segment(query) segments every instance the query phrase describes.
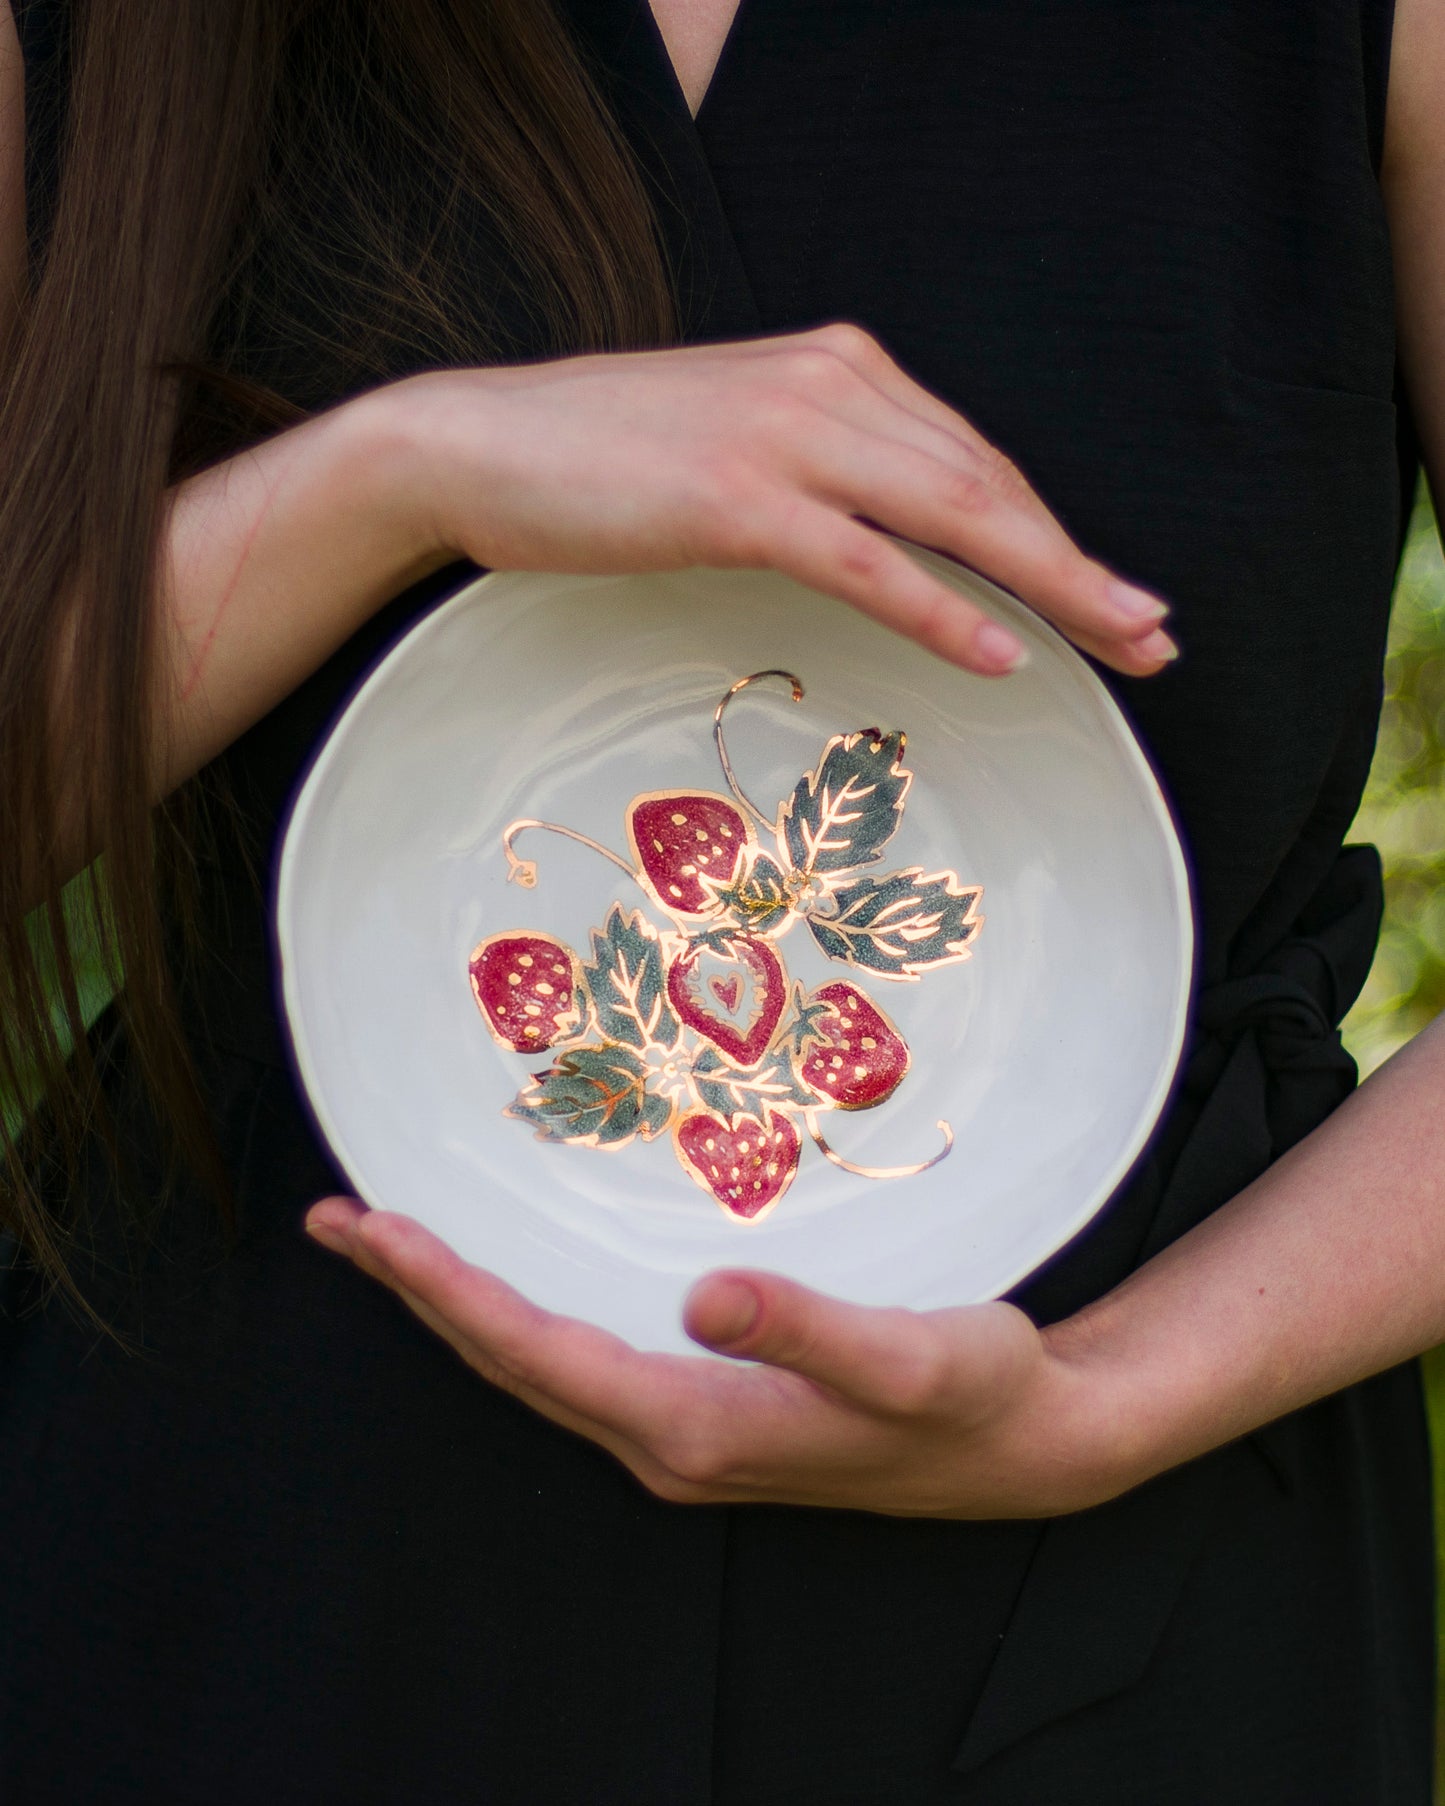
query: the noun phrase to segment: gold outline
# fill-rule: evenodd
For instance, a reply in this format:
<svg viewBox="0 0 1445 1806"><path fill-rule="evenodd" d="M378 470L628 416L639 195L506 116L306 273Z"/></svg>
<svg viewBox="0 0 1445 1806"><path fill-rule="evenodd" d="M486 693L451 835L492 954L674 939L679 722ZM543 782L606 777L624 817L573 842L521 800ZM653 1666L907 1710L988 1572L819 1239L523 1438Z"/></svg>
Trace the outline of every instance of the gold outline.
<svg viewBox="0 0 1445 1806"><path fill-rule="evenodd" d="M567 826L538 818L517 818L503 830L502 845L508 864L507 880L527 889L535 888L538 878L535 861L522 859L514 852L512 843L518 834L529 829L545 830L578 843L600 854L633 879L638 881L638 874L617 854L600 842Z"/></svg>
<svg viewBox="0 0 1445 1806"><path fill-rule="evenodd" d="M893 1167L869 1167L851 1161L836 1152L823 1137L814 1120L815 1112L804 1112L804 1119L814 1143L830 1162L846 1171L869 1179L886 1180L916 1176L936 1166L950 1154L954 1145L954 1136L950 1123L939 1118L936 1125L945 1137L943 1148L931 1158L919 1163Z"/></svg>
<svg viewBox="0 0 1445 1806"><path fill-rule="evenodd" d="M804 699L805 691L801 680L794 674L778 668L770 668L750 675L736 681L719 702L714 714L713 737L720 764L733 796L764 830L771 827L769 820L744 792L736 778L726 746L723 731L723 717L728 706L737 695L759 681L775 677L785 680L791 685L791 700L798 704Z"/></svg>
<svg viewBox="0 0 1445 1806"><path fill-rule="evenodd" d="M671 1000L667 992L667 976L672 962L668 947L680 939L670 931L662 931L637 908L629 910L614 898L604 917L604 926L614 908L623 916L623 925L656 944L662 967L661 998L671 1010ZM603 1029L596 995L592 987L585 986L588 1002L587 1022L589 1029L594 1025L601 1045L629 1045L606 1035ZM655 1039L637 1017L637 1027L648 1036L641 1049L630 1047L629 1051L644 1054L654 1051L666 1055L677 1054L682 1044L682 1033L685 1027L679 1017L679 1041L672 1047ZM589 951L595 954L597 941L603 931L590 927L587 931L592 942ZM626 1011L616 1010L616 1014L626 1016Z"/></svg>
<svg viewBox="0 0 1445 1806"><path fill-rule="evenodd" d="M775 835L782 865L802 875L816 877L831 889L828 880L842 881L843 873L817 874L811 862L801 867L794 862L785 837L785 823L792 819L792 805L800 787L796 784L780 802L776 819L771 826ZM807 784L809 796L817 795L818 781L832 751L840 745L847 752L864 739L877 739L879 744L893 731L873 728L835 734L828 739L814 769L806 772L800 782ZM907 801L916 774L902 764L907 745L907 733L897 729L899 740L897 755L889 769L889 775L901 776L904 781L902 790L892 808L896 817L894 833L901 824ZM876 858L855 862L844 870L858 870L877 862Z"/></svg>
<svg viewBox="0 0 1445 1806"><path fill-rule="evenodd" d="M798 922L804 919L804 912L799 909L796 899L790 896L788 901L777 906L785 912L779 925L764 929L737 921L738 906L722 901L720 893L722 886L710 876L702 875L700 881L716 899L719 913L730 917L735 924L732 931L755 939L782 940ZM785 887L796 874L789 868L781 866L772 851L755 840L746 851L747 870L740 875L737 866L725 885L734 889L750 878L759 860L766 857L781 873Z"/></svg>
<svg viewBox="0 0 1445 1806"><path fill-rule="evenodd" d="M877 727L830 735L815 766L781 800L771 822L741 788L728 753L722 724L732 698L765 678L789 682L794 703L804 700L804 685L795 674L774 667L740 679L729 688L714 710L713 738L730 795L698 787L674 786L636 794L626 808L625 825L634 866L590 835L541 818L517 818L502 833L509 880L530 889L537 884L537 863L517 856L512 843L526 829L547 830L590 848L623 871L674 926L661 930L637 909L624 913L628 924L657 944L664 964L663 999L680 1023L679 1043L672 1049L650 1037L641 1051L602 1034L579 953L547 932L515 927L488 935L468 954L468 975L475 1002L494 1043L515 1054L549 1056L549 1068L528 1074L522 1090L501 1112L507 1119L528 1121L515 1106L571 1052L615 1050L644 1066L643 1094L664 1099L669 1113L658 1129L636 1128L621 1140L603 1141L597 1131L584 1136L552 1136L534 1125L534 1140L554 1145L614 1151L670 1134L679 1164L732 1224L748 1227L767 1218L787 1194L801 1166L802 1126L829 1162L860 1177L884 1180L920 1175L947 1157L955 1143L951 1125L939 1119L945 1146L927 1161L891 1167L870 1167L851 1161L830 1146L817 1124L822 1111L857 1113L890 1101L913 1068L913 1050L897 1025L864 986L846 977L828 978L806 998L773 945L802 918L835 931L848 951L824 956L844 972L891 982L915 982L927 972L970 959L985 919L980 910L984 885L965 883L954 869L927 872L917 864L880 877L906 877L912 885L941 885L948 899L971 899L960 924L967 937L943 957L882 972L853 956L862 937L879 938L876 926L850 933L816 906L859 880L878 855L825 874L814 869L818 849L809 836L809 863L795 865L786 838L799 788L817 799L822 772L833 752L887 736ZM647 1090L657 1063L696 1062L688 1041L706 1046L721 1062L718 1076L754 1072L798 1026L788 1022L789 1006L806 1007L821 991L852 988L903 1048L904 1064L889 1092L867 1104L842 1105L802 1077L808 1048L822 1037L809 1034L785 1057L815 1104L760 1100L761 1115L719 1112L702 1103L692 1072L674 1073L667 1089ZM757 948L780 969L786 989L776 1024L761 1051L747 1065L683 1015L673 996L672 973L684 959L702 957L694 942L698 926L720 920L726 923L718 938L736 962L751 964L740 948ZM643 805L681 798L717 801L742 823L743 837L727 877L696 873L712 900L704 910L686 910L666 900L654 886L638 846L634 817ZM522 1047L498 1031L482 1001L472 969L496 943L518 939L541 941L567 955L573 1003L546 1043ZM798 1140L798 1157L789 1168L775 1197L754 1217L741 1216L724 1204L681 1145L680 1128L694 1116L703 1116L735 1136L750 1122L766 1137L784 1127ZM717 891L743 883L762 857L774 858L757 830L771 835L790 903L778 927L764 931L734 924ZM901 825L916 773L904 766L907 733L897 731L897 752L887 771L903 784L892 808L895 829ZM836 800L823 794L826 815L820 838L852 795L848 787ZM826 997L830 1021L842 1017L838 1000ZM906 897L888 908L894 914L909 903Z"/></svg>

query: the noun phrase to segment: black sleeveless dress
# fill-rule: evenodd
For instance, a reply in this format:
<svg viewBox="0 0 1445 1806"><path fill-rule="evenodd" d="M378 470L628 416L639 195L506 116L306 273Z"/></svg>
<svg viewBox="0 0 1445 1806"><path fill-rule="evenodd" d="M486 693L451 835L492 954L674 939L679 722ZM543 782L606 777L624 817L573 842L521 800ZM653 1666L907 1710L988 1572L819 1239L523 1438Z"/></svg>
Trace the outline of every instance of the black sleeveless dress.
<svg viewBox="0 0 1445 1806"><path fill-rule="evenodd" d="M306 1120L275 1018L264 908L224 870L211 883L222 952L204 983L203 1061L241 1200L238 1245L220 1250L204 1203L181 1198L156 1241L94 1282L141 1352L123 1357L36 1300L18 1268L0 1325L0 1797L11 1806L319 1806L934 1806L1423 1806L1429 1798L1433 1636L1428 1469L1415 1367L1393 1371L1089 1513L1052 1522L967 1525L786 1509L681 1509L652 1500L606 1457L481 1384L382 1291L304 1240L302 1209L337 1178ZM1181 1087L1148 1156L1094 1226L1018 1295L1041 1320L1078 1308L1219 1205L1335 1107L1355 1078L1334 1028L1365 975L1379 919L1379 866L1369 850L1340 851L1370 760L1408 457L1397 449L1389 254L1376 178L1390 19L1382 0L746 0L695 127L642 0L571 0L566 9L650 177L698 338L856 318L1018 460L1081 542L1172 600L1185 659L1151 683L1114 682L1170 788L1193 856L1203 936L1194 1035ZM429 599L407 595L233 750L229 766L256 817L271 821L356 675ZM25 6L36 229L40 232L59 101L54 4ZM123 1044L103 1025L117 1097L132 1083Z"/></svg>

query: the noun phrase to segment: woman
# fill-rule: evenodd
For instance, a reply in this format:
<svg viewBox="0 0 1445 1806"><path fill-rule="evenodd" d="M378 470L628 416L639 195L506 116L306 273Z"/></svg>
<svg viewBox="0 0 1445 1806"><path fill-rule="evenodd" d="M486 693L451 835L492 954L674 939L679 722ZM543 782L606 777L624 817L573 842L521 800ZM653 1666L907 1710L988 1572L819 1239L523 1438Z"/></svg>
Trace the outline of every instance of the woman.
<svg viewBox="0 0 1445 1806"><path fill-rule="evenodd" d="M1423 1802L1429 1797L1430 1623L1427 1471L1415 1369L1393 1366L1445 1335L1441 1032L1429 1031L1357 1095L1334 1028L1367 968L1380 908L1377 864L1339 849L1368 765L1407 454L1396 448L1387 202L1408 394L1428 466L1445 468L1445 29L1423 0L1384 5L861 5L569 0L555 29L537 6L170 7L82 6L74 85L63 76L70 9L30 0L6 56L9 348L3 664L8 922L101 848L128 979L127 1028L103 1021L93 1046L123 1175L93 1136L76 1181L48 1168L13 1209L25 1249L5 1324L0 1776L7 1801L980 1802ZM689 1300L689 1329L738 1368L638 1356L585 1327L547 1318L408 1224L334 1196L299 1217L335 1180L300 1107L270 1005L263 912L239 848L190 839L202 953L171 958L201 1106L157 976L144 807L215 760L262 855L293 779L355 673L441 586L449 563L594 570L770 563L874 613L949 659L1005 680L1018 649L915 571L865 521L941 546L1009 584L1111 670L1171 788L1196 861L1204 944L1195 1036L1182 1086L1148 1159L1087 1234L1010 1303L919 1316L846 1307L765 1276L714 1275ZM206 1185L185 1176L141 1239L115 1199L160 1196L165 1161L148 1094L203 1168L209 1119L238 1222L223 1250ZM18 1024L35 1015L35 957L14 930L5 956ZM526 356L665 341L674 284L688 348L521 363ZM44 1288L63 1271L127 1346L98 1336ZM85 1060L52 1107L84 1119Z"/></svg>

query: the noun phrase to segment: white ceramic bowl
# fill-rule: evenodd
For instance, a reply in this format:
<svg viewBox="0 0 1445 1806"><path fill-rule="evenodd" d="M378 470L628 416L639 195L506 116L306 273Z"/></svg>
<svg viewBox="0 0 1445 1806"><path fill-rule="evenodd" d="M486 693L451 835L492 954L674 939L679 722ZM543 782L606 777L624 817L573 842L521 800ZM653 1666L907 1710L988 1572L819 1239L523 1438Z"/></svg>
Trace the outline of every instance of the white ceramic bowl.
<svg viewBox="0 0 1445 1806"><path fill-rule="evenodd" d="M297 1061L320 1125L362 1198L413 1216L546 1307L599 1322L643 1349L687 1349L678 1306L696 1276L723 1263L772 1269L851 1300L927 1308L999 1295L1069 1240L1105 1202L1140 1151L1165 1100L1182 1044L1193 954L1186 868L1159 785L1118 710L1082 658L1013 598L943 559L920 559L1025 638L1031 663L1008 680L982 680L949 666L845 607L774 574L703 571L617 580L495 573L472 583L423 620L370 675L329 736L300 791L285 840L277 902L284 994ZM557 1055L516 1053L489 1032L468 983L471 950L505 930L554 936L587 960L590 936L617 902L674 936L710 924L670 919L617 867L578 843L530 829L516 847L538 872L534 889L509 883L502 831L517 818L540 817L585 833L632 861L624 822L633 797L667 790L727 793L711 734L716 703L737 679L773 667L796 673L806 688L801 703L777 680L753 685L730 704L726 735L739 785L771 816L838 733L904 728L913 779L889 842L861 877L920 867L983 887L983 923L960 958L895 982L830 961L804 920L770 946L801 988L857 983L907 1039L912 1067L886 1102L864 1111L820 1110L811 1120L844 1159L883 1168L928 1160L951 1125L952 1153L917 1176L873 1180L832 1164L811 1144L806 1113L793 1111L803 1151L790 1189L755 1222L729 1215L682 1165L668 1134L603 1149L539 1139L503 1109ZM721 1014L748 1007L721 954L712 976Z"/></svg>

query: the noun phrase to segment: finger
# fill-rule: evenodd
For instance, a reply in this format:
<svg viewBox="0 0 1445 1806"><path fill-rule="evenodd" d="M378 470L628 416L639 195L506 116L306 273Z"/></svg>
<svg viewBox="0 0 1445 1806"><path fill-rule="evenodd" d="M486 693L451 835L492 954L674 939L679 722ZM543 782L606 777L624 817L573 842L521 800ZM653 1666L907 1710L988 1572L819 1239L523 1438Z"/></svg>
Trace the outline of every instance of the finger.
<svg viewBox="0 0 1445 1806"><path fill-rule="evenodd" d="M755 1348L733 1349L774 1365L735 1370L673 1357L640 1355L604 1332L544 1312L485 1270L472 1268L413 1221L390 1213L366 1212L352 1200L330 1199L312 1209L307 1227L389 1288L477 1372L551 1421L602 1446L658 1496L677 1503L778 1501L827 1504L854 1496L864 1504L887 1477L890 1448L845 1399L821 1362L812 1376L797 1359L798 1380L781 1386L788 1324L780 1315ZM883 1365L894 1373L892 1383L852 1388L876 1413L919 1407L896 1376L905 1370L894 1353ZM619 1355L627 1371L608 1384L609 1357ZM601 1392L589 1396L587 1379L601 1379ZM818 1303L846 1313L856 1309L819 1299ZM626 1421L641 1405L639 1430ZM602 1411L587 1408L595 1396L602 1398ZM861 1312L864 1317L910 1314Z"/></svg>
<svg viewBox="0 0 1445 1806"><path fill-rule="evenodd" d="M856 1467L862 1424L808 1387L781 1386L763 1370L722 1368L696 1359L641 1354L603 1330L543 1311L485 1270L471 1267L408 1218L370 1212L361 1228L362 1258L385 1268L382 1276L421 1318L487 1378L563 1427L587 1437L612 1453L655 1493L674 1502L751 1501L772 1498L826 1504L839 1479Z"/></svg>
<svg viewBox="0 0 1445 1806"><path fill-rule="evenodd" d="M983 676L1004 676L1026 663L1027 651L1016 635L924 569L914 559L875 530L821 502L800 497L784 508L773 501L771 519L765 502L755 510L742 562L770 565L809 586L835 596L947 660Z"/></svg>
<svg viewBox="0 0 1445 1806"><path fill-rule="evenodd" d="M968 419L910 376L881 343L865 330L847 322L836 322L806 332L786 334L743 344L776 363L789 359L806 382L811 374L814 386L826 387L823 359L831 359L863 384L965 446L983 443L983 437Z"/></svg>
<svg viewBox="0 0 1445 1806"><path fill-rule="evenodd" d="M490 1272L470 1265L418 1223L394 1213L370 1212L357 1225L357 1242L385 1268L388 1277L434 1314L435 1326L530 1390L641 1445L657 1447L680 1420L703 1406L698 1383L706 1363L688 1357L641 1353L602 1328L543 1310Z"/></svg>
<svg viewBox="0 0 1445 1806"><path fill-rule="evenodd" d="M490 1343L485 1331L478 1336L479 1313L485 1313L489 1296L498 1327L509 1311L517 1320L545 1319L547 1315L490 1273L469 1266L442 1243L411 1220L382 1213L363 1230L363 1222L373 1214L355 1198L335 1197L320 1201L307 1213L306 1231L323 1244L347 1256L359 1267L397 1293L424 1322L491 1380L511 1387L521 1383ZM455 1295L463 1284L467 1290L464 1300Z"/></svg>
<svg viewBox="0 0 1445 1806"><path fill-rule="evenodd" d="M592 1441L614 1457L654 1494L673 1503L752 1502L775 1496L766 1485L748 1484L753 1470L769 1474L795 1461L806 1445L795 1423L783 1413L766 1409L746 1424L741 1411L708 1409L704 1400L676 1401L638 1434L577 1408L554 1391L528 1382L477 1343L377 1263L377 1275L481 1376L559 1426ZM826 1502L825 1492L816 1499L800 1496L797 1502ZM358 1265L376 1258L366 1252Z"/></svg>
<svg viewBox="0 0 1445 1806"><path fill-rule="evenodd" d="M1021 597L1072 638L1087 634L1098 655L1113 665L1124 657L1131 671L1137 666L1147 637L1158 633L1158 612L1122 623L1118 597L1121 586L1107 569L1084 555L1056 522L1021 505L1016 494L986 466L967 471L947 465L900 442L844 429L814 442L812 477L827 498L921 544L934 546L980 570ZM1161 635L1155 667L1167 661L1168 638Z"/></svg>
<svg viewBox="0 0 1445 1806"><path fill-rule="evenodd" d="M695 1340L722 1353L791 1370L874 1412L913 1415L941 1407L950 1392L954 1357L947 1336L931 1316L898 1309L881 1309L844 1303L775 1275L726 1272L707 1276L695 1285L684 1306L684 1325Z"/></svg>
<svg viewBox="0 0 1445 1806"><path fill-rule="evenodd" d="M346 1240L368 1208L358 1199L350 1196L334 1195L320 1200L313 1204L306 1213L305 1222L306 1232L325 1245L343 1251Z"/></svg>
<svg viewBox="0 0 1445 1806"><path fill-rule="evenodd" d="M492 1356L473 1338L463 1333L426 1300L410 1290L377 1262L375 1276L381 1279L427 1328L448 1344L481 1377L558 1426L594 1442L616 1458L653 1491L671 1496L678 1478L646 1448L615 1427L573 1407L552 1394L525 1382L510 1368ZM362 1258L369 1262L376 1258L368 1252Z"/></svg>
<svg viewBox="0 0 1445 1806"><path fill-rule="evenodd" d="M1068 635L1079 649L1115 669L1123 675L1142 677L1153 676L1182 656L1179 644L1164 631L1150 632L1134 642L1107 642L1081 631Z"/></svg>
<svg viewBox="0 0 1445 1806"><path fill-rule="evenodd" d="M1021 477L1005 486L1003 498L1034 518L1042 532L1039 544L1052 548L1075 569L1074 586L1084 597L1084 607L1092 612L1098 624L1091 630L1084 618L1054 619L1076 646L1129 675L1150 675L1178 656L1178 648L1165 630L1169 612L1166 603L1145 591L1120 582L1106 567L1080 553ZM945 481L988 481L988 465L979 463L969 452L948 444L944 434L915 421L907 444L958 475ZM890 419L876 422L872 430L881 441L911 430L900 410L890 405ZM865 425L864 410L839 410L830 416L855 426ZM932 541L915 532L907 535L946 552L950 549L942 540Z"/></svg>
<svg viewBox="0 0 1445 1806"><path fill-rule="evenodd" d="M971 472L992 470L1020 507L1062 532L1059 523L1025 477L973 424L909 375L875 339L861 329L843 322L813 332L767 342L771 349L796 356L800 346L832 356L855 380L840 386L813 382L809 388L821 405L861 427L897 439L951 467ZM1134 639L1155 629L1168 613L1167 603L1149 591L1097 566L1109 584L1103 606L1115 616L1107 632ZM886 416L858 405L865 392L874 396L887 410Z"/></svg>
<svg viewBox="0 0 1445 1806"><path fill-rule="evenodd" d="M483 1378L560 1426L593 1441L615 1457L655 1494L676 1502L699 1502L720 1496L717 1490L682 1478L651 1450L613 1425L595 1417L525 1379L478 1335L474 1314L467 1328L405 1282L404 1273L416 1279L424 1264L417 1259L425 1244L402 1231L399 1238L389 1225L389 1213L379 1213L377 1223L363 1236L356 1233L368 1210L354 1198L334 1197L319 1201L307 1214L306 1230L326 1247L347 1255L363 1271L393 1291L419 1319ZM443 1254L477 1278L476 1292L489 1288L495 1303L504 1308L515 1305L520 1313L543 1319L548 1316L485 1270L469 1268L440 1244ZM410 1242L409 1252L394 1258ZM407 1219L392 1219L412 1228ZM476 1298L468 1306L475 1312Z"/></svg>
<svg viewBox="0 0 1445 1806"><path fill-rule="evenodd" d="M876 337L853 323L840 320L802 334L785 335L762 343L779 350L794 350L804 347L830 354L870 386L922 419L946 432L963 444L983 442L978 429L963 415L911 376Z"/></svg>
<svg viewBox="0 0 1445 1806"><path fill-rule="evenodd" d="M435 1309L376 1263L376 1276L382 1280L428 1329L449 1345L482 1378L559 1427L587 1439L615 1458L655 1495L679 1503L701 1503L720 1496L713 1490L684 1480L647 1448L620 1430L562 1402L559 1398L527 1383L454 1326ZM368 1253L358 1265L376 1260Z"/></svg>
<svg viewBox="0 0 1445 1806"><path fill-rule="evenodd" d="M858 329L842 325L761 343L788 383L815 405L854 424L899 439L946 461L957 459L971 466L1001 455L967 419L907 375L878 343ZM1035 511L1048 515L1048 508L1024 481L1020 497Z"/></svg>

